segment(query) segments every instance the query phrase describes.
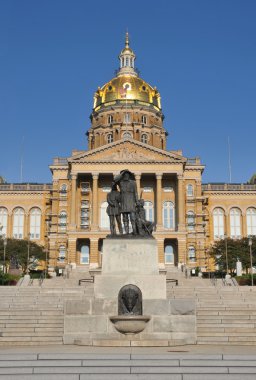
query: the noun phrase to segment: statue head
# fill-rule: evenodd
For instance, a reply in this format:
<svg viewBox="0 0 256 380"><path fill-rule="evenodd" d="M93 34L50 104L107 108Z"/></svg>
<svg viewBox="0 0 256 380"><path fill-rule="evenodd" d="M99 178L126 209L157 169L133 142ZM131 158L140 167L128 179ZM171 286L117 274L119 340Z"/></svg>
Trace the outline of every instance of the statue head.
<svg viewBox="0 0 256 380"><path fill-rule="evenodd" d="M117 191L117 184L114 182L112 182L112 188L111 186L112 191Z"/></svg>

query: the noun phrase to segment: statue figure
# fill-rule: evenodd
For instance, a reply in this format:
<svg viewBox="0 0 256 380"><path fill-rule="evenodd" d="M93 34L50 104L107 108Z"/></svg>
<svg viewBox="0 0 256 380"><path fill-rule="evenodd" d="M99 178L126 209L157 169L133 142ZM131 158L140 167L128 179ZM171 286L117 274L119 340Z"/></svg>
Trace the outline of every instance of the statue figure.
<svg viewBox="0 0 256 380"><path fill-rule="evenodd" d="M138 234L142 236L151 236L155 226L155 223L146 220L146 215L144 207L144 201L145 200L141 199L137 202L136 209L136 225Z"/></svg>
<svg viewBox="0 0 256 380"><path fill-rule="evenodd" d="M127 169L121 171L119 175L114 178L115 183L119 186L120 190L121 200L120 199L121 210L123 221L125 232L127 234L129 234L129 218L132 226L132 232L135 236L137 234L136 223L136 205L138 201L137 188L134 178L133 174Z"/></svg>
<svg viewBox="0 0 256 380"><path fill-rule="evenodd" d="M115 219L116 219L118 227L119 233L123 235L123 231L121 221L121 217L120 204L121 198L120 193L117 189L117 187L116 183L112 183L112 189L110 193L108 193L107 198L108 205L107 210L106 210L109 217L110 223L111 236L112 235L116 235L116 230Z"/></svg>

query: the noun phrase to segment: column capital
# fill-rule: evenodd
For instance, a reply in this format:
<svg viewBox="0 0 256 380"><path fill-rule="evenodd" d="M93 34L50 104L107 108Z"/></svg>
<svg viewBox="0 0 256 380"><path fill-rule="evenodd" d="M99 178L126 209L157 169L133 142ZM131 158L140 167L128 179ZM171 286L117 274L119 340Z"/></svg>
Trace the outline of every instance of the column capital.
<svg viewBox="0 0 256 380"><path fill-rule="evenodd" d="M184 178L183 173L177 173L177 176L178 180L184 180Z"/></svg>
<svg viewBox="0 0 256 380"><path fill-rule="evenodd" d="M93 179L98 179L99 177L99 173L97 172L92 172L92 175Z"/></svg>
<svg viewBox="0 0 256 380"><path fill-rule="evenodd" d="M71 174L71 178L72 180L77 179L77 175L79 174L76 173L71 173L70 176Z"/></svg>
<svg viewBox="0 0 256 380"><path fill-rule="evenodd" d="M141 174L143 173L139 172L135 172L134 174L136 179L140 179L141 178Z"/></svg>
<svg viewBox="0 0 256 380"><path fill-rule="evenodd" d="M156 179L161 180L163 176L163 173L156 173Z"/></svg>

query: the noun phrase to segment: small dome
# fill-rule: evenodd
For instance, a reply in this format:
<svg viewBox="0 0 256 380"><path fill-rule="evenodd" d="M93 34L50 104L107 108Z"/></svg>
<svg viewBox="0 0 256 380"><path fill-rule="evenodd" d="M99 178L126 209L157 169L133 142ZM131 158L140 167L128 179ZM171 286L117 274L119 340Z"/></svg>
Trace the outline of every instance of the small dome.
<svg viewBox="0 0 256 380"><path fill-rule="evenodd" d="M134 100L141 101L146 103L151 104L161 109L160 95L157 89L152 87L142 79L138 77L131 75L125 75L121 76L118 76L109 81L103 87L99 88L95 95L94 108L107 103L119 100Z"/></svg>

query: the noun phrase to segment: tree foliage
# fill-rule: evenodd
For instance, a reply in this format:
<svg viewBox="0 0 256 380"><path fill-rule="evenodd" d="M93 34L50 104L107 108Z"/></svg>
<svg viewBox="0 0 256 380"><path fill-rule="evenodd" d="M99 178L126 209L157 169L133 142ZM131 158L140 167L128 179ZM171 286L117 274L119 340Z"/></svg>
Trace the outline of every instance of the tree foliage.
<svg viewBox="0 0 256 380"><path fill-rule="evenodd" d="M250 259L249 238L234 239L229 238L223 239L215 242L211 247L209 251L209 255L214 259L216 266L217 264L220 270L225 272L227 267L226 258L226 251L227 249L228 267L231 273L234 274L236 267L236 263L238 259L241 261L243 269L247 272L251 265ZM252 237L252 250L253 266L256 266L256 237Z"/></svg>
<svg viewBox="0 0 256 380"><path fill-rule="evenodd" d="M7 266L10 263L11 257L15 257L18 263L22 268L23 271L25 271L27 267L28 251L29 247L29 255L30 259L33 256L38 259L44 259L45 255L44 248L33 241L24 240L20 239L11 239L7 239L6 252L6 262ZM4 240L0 238L0 260L3 264L4 258Z"/></svg>

